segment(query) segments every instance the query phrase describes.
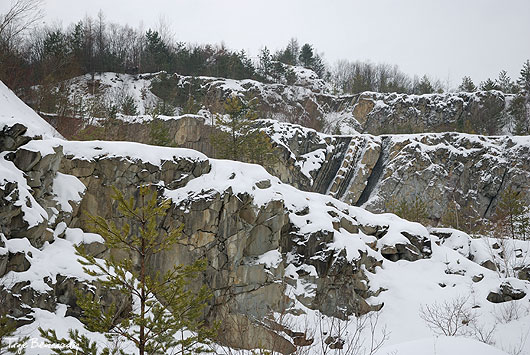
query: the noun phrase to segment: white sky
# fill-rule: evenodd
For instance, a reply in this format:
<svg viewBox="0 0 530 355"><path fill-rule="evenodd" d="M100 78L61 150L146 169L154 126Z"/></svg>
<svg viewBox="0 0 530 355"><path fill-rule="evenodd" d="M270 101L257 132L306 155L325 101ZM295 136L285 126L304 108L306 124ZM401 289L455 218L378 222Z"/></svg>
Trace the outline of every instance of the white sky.
<svg viewBox="0 0 530 355"><path fill-rule="evenodd" d="M309 41L331 64L339 59L364 60L396 64L406 73L421 75L425 73L445 81L449 77L453 87L458 85L463 75L470 75L476 83L488 77L496 77L501 69L506 69L512 78L517 77L524 61L530 58L530 0L319 0L149 0L46 0L46 22L68 24L89 15L95 17L101 8L107 20L133 26L156 27L161 17L170 24L177 40L195 43L224 43L231 49L244 49L254 56L264 44L273 50L285 46L291 37L296 37L301 44ZM10 0L0 0L0 13Z"/></svg>

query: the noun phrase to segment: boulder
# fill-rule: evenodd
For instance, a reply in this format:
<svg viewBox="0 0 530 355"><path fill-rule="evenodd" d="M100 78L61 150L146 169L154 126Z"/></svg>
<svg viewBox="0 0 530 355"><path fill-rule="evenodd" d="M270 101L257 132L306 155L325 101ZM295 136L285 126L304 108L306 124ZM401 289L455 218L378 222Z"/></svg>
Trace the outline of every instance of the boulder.
<svg viewBox="0 0 530 355"><path fill-rule="evenodd" d="M509 301L513 301L521 299L526 296L526 291L513 285L508 281L502 283L498 289L489 293L487 297L487 300L493 303L500 303Z"/></svg>

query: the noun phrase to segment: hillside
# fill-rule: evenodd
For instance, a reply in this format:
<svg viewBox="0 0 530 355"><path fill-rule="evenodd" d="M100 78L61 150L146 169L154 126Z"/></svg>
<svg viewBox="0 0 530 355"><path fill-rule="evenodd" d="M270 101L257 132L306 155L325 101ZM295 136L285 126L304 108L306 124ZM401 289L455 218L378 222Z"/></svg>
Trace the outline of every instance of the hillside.
<svg viewBox="0 0 530 355"><path fill-rule="evenodd" d="M354 95L339 95L332 93L329 85L310 70L292 66L295 77L292 85L274 83L269 84L251 80L240 80L206 77L194 77L162 73L136 75L112 73L96 74L93 79L89 74L65 81L52 88L40 86L34 88L33 93L25 97L26 101L38 110L53 116L83 118L104 117L124 111L124 101L133 101L138 115L154 112L155 108L171 115L202 112L207 115L222 111L222 103L228 96L235 95L255 103L261 118L299 124L332 134L351 134L357 132L377 135L411 133L456 131L487 135L510 134L515 129L511 117L507 111L509 103L513 96L495 90L470 93L454 93L419 95L367 92Z"/></svg>
<svg viewBox="0 0 530 355"><path fill-rule="evenodd" d="M473 232L494 214L500 192L508 188L525 192L529 175L528 142L526 138L495 137L464 134L455 131L491 134L509 133L514 129L507 107L513 96L497 91L419 95L367 93L350 96L333 95L328 85L309 69L295 67L296 77L293 85L263 83L252 80L240 80L206 77L190 77L163 73L136 75L104 73L92 79L88 74L63 83L70 102L78 102L80 108L94 102L104 103L98 115L116 115L115 119L90 118L90 112L80 110L75 118L48 113L45 117L67 137L133 141L151 144L157 141L152 136L162 128L167 144L199 150L212 158L218 154L210 143L215 114L222 111L225 98L235 95L253 104L261 121L260 125L273 140L281 157L279 163L267 170L284 181L303 190L329 194L345 202L376 212L392 211L390 204L410 203L419 199L425 204L425 222L437 226L450 213L459 215L451 219L466 220L464 224L457 222L449 224ZM134 115L116 113L126 100L136 111ZM302 126L289 125L294 122L329 133L323 135ZM108 113L108 107L113 107L113 113Z"/></svg>
<svg viewBox="0 0 530 355"><path fill-rule="evenodd" d="M529 284L527 275L529 242L521 241L499 245L495 239L474 239L458 230L427 228L390 214L374 214L319 192L327 192L351 203L356 191L343 188L355 182L378 193L359 193L369 202L385 191L384 177L371 184L372 171L362 172L352 167L369 167L368 159L381 177L393 176L387 171L399 171L415 160L396 153L393 146L403 146L400 152L416 152L433 161L439 148L447 147L451 158L475 156L480 160L497 152L500 162L511 166L511 155L522 157L529 145L527 138L489 138L452 134L433 134L406 136L329 136L291 124L263 121L263 126L283 151L286 159L274 177L259 166L211 158L191 149L148 146L140 143L91 141L81 142L63 140L54 130L22 103L7 89L1 86L0 105L6 114L2 117L0 207L2 222L0 250L0 276L3 284L1 308L22 325L18 333L36 336L36 326L51 326L63 336L68 328L82 329L73 290L83 288L91 282L77 262L73 246L83 242L96 257L104 257L108 251L101 248L101 237L88 232L84 211L112 219L111 185L131 195L141 183L157 184L159 195L173 199L169 219L175 223L184 222L185 243L156 261L155 268L166 269L176 264L207 256L208 266L200 281L215 291L208 312L209 319L222 319L219 342L231 348L254 348L262 346L286 354L297 350L318 354L350 337L360 325L358 321L337 321L347 315L379 315L375 329L363 328L361 336L389 337L378 354L431 348L432 333L421 318L421 307L458 303L474 318L459 334L468 338L436 338L441 353L467 349L471 353L506 354L475 339L480 339L508 352L520 348L523 353L530 351L529 343L522 341L530 329ZM377 168L378 149L398 158ZM528 169L511 170L510 174L520 174L521 184L527 179ZM184 116L183 122L200 122L200 116ZM31 126L47 131L36 138ZM106 295L106 300L120 300L118 295ZM416 171L435 171L440 168L425 167ZM316 192L301 191L288 183ZM340 167L355 169L353 175ZM326 155L337 156L334 163ZM94 333L93 339L105 340Z"/></svg>

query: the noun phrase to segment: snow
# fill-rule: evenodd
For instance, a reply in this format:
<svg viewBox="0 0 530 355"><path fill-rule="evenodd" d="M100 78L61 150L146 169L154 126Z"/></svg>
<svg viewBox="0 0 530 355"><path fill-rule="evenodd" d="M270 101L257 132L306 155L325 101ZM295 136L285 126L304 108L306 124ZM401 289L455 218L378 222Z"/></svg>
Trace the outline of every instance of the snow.
<svg viewBox="0 0 530 355"><path fill-rule="evenodd" d="M61 138L61 135L50 125L29 107L18 98L4 83L0 81L0 132L4 127L13 125L16 123L20 123L27 127L28 129L25 135L30 137L41 136L44 138L55 137Z"/></svg>
<svg viewBox="0 0 530 355"><path fill-rule="evenodd" d="M491 346L475 340L459 337L431 337L433 338L421 339L382 348L374 354L377 355L455 355L460 354L479 355L507 355L509 354Z"/></svg>
<svg viewBox="0 0 530 355"><path fill-rule="evenodd" d="M85 232L79 228L67 228L65 232L65 240L70 241L73 245L77 246L83 244L88 244L96 242L99 243L104 243L104 239L98 234Z"/></svg>
<svg viewBox="0 0 530 355"><path fill-rule="evenodd" d="M27 239L13 239L7 240L6 247L11 252L24 252L27 258L30 262L30 269L20 272L9 272L4 278L0 279L1 284L7 286L20 282L28 282L34 290L44 293L52 289L46 282L46 279L56 280L57 275L70 276L83 280L92 280L93 278L87 275L83 270L81 264L77 261L79 256L76 256L73 241L80 238L85 238L74 231L74 234L67 240L55 237L52 244L46 242L42 248L38 249L32 246ZM101 237L90 234L86 237L87 241L101 241Z"/></svg>
<svg viewBox="0 0 530 355"><path fill-rule="evenodd" d="M53 152L53 148L61 146L65 155L84 160L96 160L106 158L119 158L128 159L132 161L142 161L160 167L164 161L171 161L182 156L195 161L202 161L208 159L205 155L197 151L190 149L152 146L144 144L131 142L89 141L66 141L58 139L50 139L45 141L31 141L27 144L23 146L24 149L39 152L44 156Z"/></svg>
<svg viewBox="0 0 530 355"><path fill-rule="evenodd" d="M61 209L66 212L72 212L73 210L70 201L77 203L81 201L83 195L86 188L84 184L76 177L71 175L63 174L58 172L53 181L52 191L55 196L55 199L58 203Z"/></svg>
<svg viewBox="0 0 530 355"><path fill-rule="evenodd" d="M375 289L381 287L388 290L368 300L372 303L377 304L383 301L385 305L381 311L380 322L386 325L392 332L387 345L394 345L429 337L433 334L420 317L420 306L453 301L459 298L465 298L467 306L477 315L479 324L489 328L496 324L495 313L498 306L486 300L489 291L497 289L502 279L497 273L484 268L462 256L456 251L443 245L439 246L433 243L433 252L431 258L413 262L399 261L395 263L387 263L370 276L370 286ZM530 317L526 316L518 325L510 324L498 326L494 333L493 340L497 346L506 348L520 341L520 330L525 334L530 331ZM523 299L515 302L523 308L528 308L528 295ZM530 283L518 280L518 286L528 291ZM481 274L485 277L480 282L472 282L472 276ZM516 331L517 335L511 335L507 342L508 329ZM389 346L389 351L396 348ZM530 351L526 343L526 351Z"/></svg>
<svg viewBox="0 0 530 355"><path fill-rule="evenodd" d="M18 191L18 199L13 201L13 197L17 195L16 192L8 196L7 199L12 201L13 205L18 206L22 209L24 219L28 224L29 228L36 226L46 220L48 216L47 212L38 204L32 195L26 179L21 171L17 169L14 163L5 159L7 152L0 153L0 187L4 187L8 183L12 183L16 184L16 191Z"/></svg>
<svg viewBox="0 0 530 355"><path fill-rule="evenodd" d="M80 96L87 100L92 100L96 99L105 102L112 102L118 104L127 96L133 99L139 113L142 115L146 114L148 110L156 105L158 99L149 89L151 85L151 77L159 73L136 75L108 72L94 74L94 80L99 83L98 90L99 96L94 95L89 85L92 80L92 75L88 74L78 77L69 80L68 85L71 89L70 96L71 100L75 96Z"/></svg>
<svg viewBox="0 0 530 355"><path fill-rule="evenodd" d="M67 306L59 303L57 308L53 313L46 310L39 309L35 309L33 315L35 321L18 329L17 334L23 336L28 334L32 335L26 345L26 355L47 355L55 353L45 343L44 339L35 331L39 326L45 329L54 329L59 338L68 338L68 330L78 330L82 334L88 334L91 341L96 342L99 351L102 351L105 346L110 346L109 342L103 334L93 333L88 333L84 328L83 324L77 319L71 316L66 316ZM133 353L136 349L130 344L125 342L121 344L122 349L128 353ZM74 349L73 354L77 353Z"/></svg>
<svg viewBox="0 0 530 355"><path fill-rule="evenodd" d="M329 196L314 193L302 192L272 176L260 166L232 161L210 159L211 171L191 180L186 185L176 189L166 189L165 194L176 205L183 206L197 198L216 192L223 194L230 189L233 194L251 194L256 206L263 206L272 201L282 201L292 223L298 230L299 236L307 236L317 231L333 232L333 241L327 245L330 250L345 250L348 261L358 259L361 251L383 262L374 274L367 272L370 290L385 289L379 295L368 299L371 304L385 304L380 313L380 325L386 325L391 332L386 348L379 350L378 355L390 354L394 351L405 354L429 354L435 343L438 355L441 351L458 353L505 354L501 351L471 339L451 338L432 338L432 333L419 316L420 306L442 301L449 301L457 297L466 297L471 305L477 305L481 323L495 324L495 312L502 312L498 306L487 301L486 297L490 290L497 289L503 280L497 273L484 268L466 258L480 243L464 233L447 229L438 231L446 232L450 237L442 239L432 236L424 226L404 220L392 214L373 214L361 208L350 206ZM59 274L86 279L74 253L74 244L100 242L102 237L60 224L56 228L52 245L47 243L40 250L33 247L24 239L7 241L6 247L10 252L21 251L31 256L31 268L24 272L10 273L6 279L30 282L33 288L45 292L50 288L43 280L47 277L55 278ZM57 139L29 143L23 148L48 153L59 147L73 159L100 159L119 158L147 161L159 167L166 160L180 159L207 160L203 154L187 149L157 147L125 142L67 142ZM381 226L389 226L386 234L377 241L378 246L408 243L402 232L430 238L432 242L432 258L410 262L404 261L390 262L365 244L375 242L375 237L360 232L352 234L341 228L337 231L333 224L342 218L348 219L354 224ZM292 257L286 254L285 274L295 282L286 289L288 293L302 297L315 296L316 284L300 278L297 271L302 270L315 279L318 275L314 266L302 264L297 266L292 263ZM498 326L494 339L499 348L509 348L518 344L521 334L530 329L530 316L526 315ZM60 208L67 210L71 201L78 201L85 187L76 177L59 174L54 181L54 192ZM268 268L276 268L282 260L282 250L274 249L259 256L253 261ZM36 319L56 319L60 327L73 327L75 322L67 317L61 317L61 308L54 313L35 310ZM306 316L292 317L296 327L303 327L304 317L316 320L317 314L295 301L296 307L304 312ZM529 296L515 303L522 309L528 308ZM18 171L11 163L1 159L11 173ZM516 286L529 291L528 282L518 281ZM472 277L481 273L484 277L479 283L472 282ZM267 180L271 183L261 188L255 184ZM14 174L14 179L24 179L21 175ZM317 355L318 346L311 351ZM64 232L65 239L58 238Z"/></svg>
<svg viewBox="0 0 530 355"><path fill-rule="evenodd" d="M276 250L271 250L263 254L257 258L256 263L266 265L267 268L275 268L280 264L282 260L282 256L279 250L275 249Z"/></svg>
<svg viewBox="0 0 530 355"><path fill-rule="evenodd" d="M319 170L325 160L326 156L327 149L318 149L314 151L300 156L296 164L300 166L301 173L310 178L311 184L313 183L312 179L311 172Z"/></svg>

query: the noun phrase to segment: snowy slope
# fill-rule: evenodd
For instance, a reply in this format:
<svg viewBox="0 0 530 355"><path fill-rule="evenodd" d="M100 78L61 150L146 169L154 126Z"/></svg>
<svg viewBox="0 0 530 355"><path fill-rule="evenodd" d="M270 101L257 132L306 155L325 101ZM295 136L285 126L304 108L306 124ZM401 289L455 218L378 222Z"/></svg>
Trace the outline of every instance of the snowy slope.
<svg viewBox="0 0 530 355"><path fill-rule="evenodd" d="M31 137L38 136L42 136L43 138L56 137L61 137L61 135L51 126L28 106L21 101L5 84L0 81L0 130L7 126L11 126L19 122L28 128L26 135Z"/></svg>
<svg viewBox="0 0 530 355"><path fill-rule="evenodd" d="M491 346L477 341L463 338L453 337L442 337L436 338L422 339L408 342L397 345L385 347L379 350L375 355L392 355L396 354L411 355L454 355L458 354L481 355L507 355L507 353Z"/></svg>

